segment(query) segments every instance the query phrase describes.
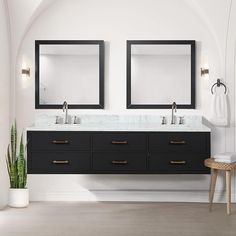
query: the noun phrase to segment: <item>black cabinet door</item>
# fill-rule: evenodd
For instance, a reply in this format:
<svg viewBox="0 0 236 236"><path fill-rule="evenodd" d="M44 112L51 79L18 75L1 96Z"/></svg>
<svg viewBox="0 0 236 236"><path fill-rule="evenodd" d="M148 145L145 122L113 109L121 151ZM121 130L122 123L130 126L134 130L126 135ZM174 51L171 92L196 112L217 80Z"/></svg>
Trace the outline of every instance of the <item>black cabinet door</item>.
<svg viewBox="0 0 236 236"><path fill-rule="evenodd" d="M93 156L93 170L96 171L100 171L112 173L130 173L142 171L146 170L147 161L146 154L147 153L117 153L111 152L113 153L94 153Z"/></svg>
<svg viewBox="0 0 236 236"><path fill-rule="evenodd" d="M170 132L172 133L165 132L161 133L150 134L149 137L149 150L152 151L157 151L163 153L178 153L176 152L185 153L204 153L208 152L209 146L210 145L206 142L208 141L208 137L206 133L198 132L200 133L194 132L195 133L187 132Z"/></svg>
<svg viewBox="0 0 236 236"><path fill-rule="evenodd" d="M41 152L36 152L32 153L30 162L28 162L28 174L33 173L38 174L36 173L47 174L68 174L83 173L88 173L90 169L90 155L89 153L67 152L62 151L60 152L49 152L45 153Z"/></svg>
<svg viewBox="0 0 236 236"><path fill-rule="evenodd" d="M87 133L76 132L58 131L44 131L46 132L40 131L42 132L31 132L28 134L29 144L31 144L31 147L33 151L49 150L77 150L86 151L90 149L90 135Z"/></svg>
<svg viewBox="0 0 236 236"><path fill-rule="evenodd" d="M209 168L204 167L204 160L209 157L208 156L207 154L202 154L202 155L190 153L184 153L178 154L170 153L151 153L149 159L149 170L154 171L158 173L175 174L191 174L197 173L208 174L210 173Z"/></svg>
<svg viewBox="0 0 236 236"><path fill-rule="evenodd" d="M146 134L142 133L137 133L117 132L102 132L93 135L93 150L96 151L101 151L99 150L106 151L142 151L146 150Z"/></svg>

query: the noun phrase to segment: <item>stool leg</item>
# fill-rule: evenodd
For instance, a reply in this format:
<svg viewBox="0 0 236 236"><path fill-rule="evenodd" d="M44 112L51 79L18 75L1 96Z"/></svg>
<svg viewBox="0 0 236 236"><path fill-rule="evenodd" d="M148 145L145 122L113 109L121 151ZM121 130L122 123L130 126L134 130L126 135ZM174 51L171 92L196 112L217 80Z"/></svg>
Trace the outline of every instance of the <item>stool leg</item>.
<svg viewBox="0 0 236 236"><path fill-rule="evenodd" d="M226 187L227 203L227 214L230 215L231 211L231 172L232 171L228 170L226 172Z"/></svg>
<svg viewBox="0 0 236 236"><path fill-rule="evenodd" d="M211 175L210 189L209 194L209 209L211 212L213 200L214 196L216 181L217 179L218 171L217 169L213 169Z"/></svg>

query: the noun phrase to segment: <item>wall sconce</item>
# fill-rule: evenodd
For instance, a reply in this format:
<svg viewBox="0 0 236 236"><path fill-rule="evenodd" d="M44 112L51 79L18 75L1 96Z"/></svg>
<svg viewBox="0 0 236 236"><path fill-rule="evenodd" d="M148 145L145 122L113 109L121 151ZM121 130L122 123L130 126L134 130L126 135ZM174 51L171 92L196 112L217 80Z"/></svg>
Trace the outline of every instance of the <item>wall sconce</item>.
<svg viewBox="0 0 236 236"><path fill-rule="evenodd" d="M26 68L28 69L22 69L22 71L21 72L23 77L29 76L28 77L30 76L30 68Z"/></svg>
<svg viewBox="0 0 236 236"><path fill-rule="evenodd" d="M209 69L207 68L201 68L201 75L202 77L208 75L209 75Z"/></svg>

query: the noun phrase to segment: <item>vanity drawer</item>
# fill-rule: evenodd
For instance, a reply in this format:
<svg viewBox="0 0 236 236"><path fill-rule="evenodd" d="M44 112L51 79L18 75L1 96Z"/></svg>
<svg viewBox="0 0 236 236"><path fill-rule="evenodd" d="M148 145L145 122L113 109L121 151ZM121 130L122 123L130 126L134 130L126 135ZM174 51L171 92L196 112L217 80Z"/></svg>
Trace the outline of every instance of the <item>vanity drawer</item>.
<svg viewBox="0 0 236 236"><path fill-rule="evenodd" d="M146 153L98 153L94 153L93 156L93 170L96 171L105 171L103 172L113 171L115 171L111 173L122 173L126 171L129 171L129 173L134 172L146 170L146 164L147 162Z"/></svg>
<svg viewBox="0 0 236 236"><path fill-rule="evenodd" d="M34 152L36 153L32 153L30 162L28 164L28 173L51 174L67 174L80 173L87 172L90 168L90 154L88 153L83 153L69 152L71 153L65 152L49 152L45 153L41 152Z"/></svg>
<svg viewBox="0 0 236 236"><path fill-rule="evenodd" d="M31 145L32 150L85 150L83 151L91 149L90 148L90 135L86 133L75 132L53 131L49 131L51 132L44 131L46 132L28 132L28 135L29 145Z"/></svg>
<svg viewBox="0 0 236 236"><path fill-rule="evenodd" d="M202 155L200 156L196 154L163 154L153 153L150 155L149 162L149 170L153 171L157 171L158 173L173 174L181 174L179 173L187 174L202 173L209 174L209 168L204 167L204 160L210 156L206 155Z"/></svg>
<svg viewBox="0 0 236 236"><path fill-rule="evenodd" d="M93 150L97 151L101 150L106 151L106 150L111 151L135 151L142 151L146 150L146 135L141 133L135 133L115 132L111 132L107 133L106 132L102 133L98 133L93 135Z"/></svg>
<svg viewBox="0 0 236 236"><path fill-rule="evenodd" d="M169 132L165 133L149 134L149 150L151 151L166 152L170 153L171 152L179 152L204 153L209 152L209 148L207 145L207 141L209 138L208 133L202 133L193 132L195 133L187 132L178 132L172 133L174 132L168 133Z"/></svg>

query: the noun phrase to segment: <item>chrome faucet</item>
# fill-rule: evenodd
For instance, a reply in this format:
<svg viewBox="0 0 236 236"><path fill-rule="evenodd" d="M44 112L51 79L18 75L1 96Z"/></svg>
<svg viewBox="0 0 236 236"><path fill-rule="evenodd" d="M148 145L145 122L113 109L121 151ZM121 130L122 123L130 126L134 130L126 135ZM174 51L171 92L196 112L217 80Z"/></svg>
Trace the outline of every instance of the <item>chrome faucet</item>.
<svg viewBox="0 0 236 236"><path fill-rule="evenodd" d="M171 124L175 124L175 120L174 111L177 112L177 106L175 102L173 102L172 107L172 111Z"/></svg>
<svg viewBox="0 0 236 236"><path fill-rule="evenodd" d="M68 104L65 100L62 106L63 112L65 112L65 119L64 123L67 124L69 123L68 118Z"/></svg>

